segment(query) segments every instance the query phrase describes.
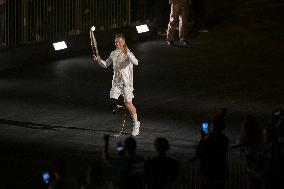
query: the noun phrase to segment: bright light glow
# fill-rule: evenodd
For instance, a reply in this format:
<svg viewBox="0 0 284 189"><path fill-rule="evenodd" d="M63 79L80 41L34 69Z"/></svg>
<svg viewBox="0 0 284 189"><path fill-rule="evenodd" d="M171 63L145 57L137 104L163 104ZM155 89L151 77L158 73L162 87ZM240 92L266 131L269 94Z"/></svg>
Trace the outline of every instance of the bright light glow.
<svg viewBox="0 0 284 189"><path fill-rule="evenodd" d="M93 25L91 28L91 31L95 31L95 27Z"/></svg>
<svg viewBox="0 0 284 189"><path fill-rule="evenodd" d="M59 42L53 43L54 48L56 51L60 50L68 48L67 47L67 46L65 42L66 41L63 41Z"/></svg>
<svg viewBox="0 0 284 189"><path fill-rule="evenodd" d="M148 32L149 30L148 26L145 24L143 25L136 26L137 32L140 33Z"/></svg>

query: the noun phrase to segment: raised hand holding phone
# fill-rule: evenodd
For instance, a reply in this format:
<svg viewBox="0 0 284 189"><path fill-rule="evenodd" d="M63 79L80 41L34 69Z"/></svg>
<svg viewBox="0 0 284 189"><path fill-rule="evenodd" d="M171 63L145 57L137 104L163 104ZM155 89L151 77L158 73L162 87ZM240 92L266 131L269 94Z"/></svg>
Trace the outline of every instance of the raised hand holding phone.
<svg viewBox="0 0 284 189"><path fill-rule="evenodd" d="M123 152L124 151L124 147L122 143L120 142L117 143L116 151L119 152Z"/></svg>
<svg viewBox="0 0 284 189"><path fill-rule="evenodd" d="M44 171L42 174L42 177L45 184L49 184L50 180L50 175L48 171Z"/></svg>
<svg viewBox="0 0 284 189"><path fill-rule="evenodd" d="M204 134L206 137L209 133L209 126L208 122L203 122L201 126L201 130L202 134Z"/></svg>

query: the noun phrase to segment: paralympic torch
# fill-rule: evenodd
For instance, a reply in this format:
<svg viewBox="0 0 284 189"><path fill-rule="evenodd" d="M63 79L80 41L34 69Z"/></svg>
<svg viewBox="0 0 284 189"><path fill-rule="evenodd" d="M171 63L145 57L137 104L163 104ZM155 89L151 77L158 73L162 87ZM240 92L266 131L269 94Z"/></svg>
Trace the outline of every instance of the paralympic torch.
<svg viewBox="0 0 284 189"><path fill-rule="evenodd" d="M98 56L98 51L97 42L94 34L95 28L95 26L92 26L90 29L90 37L91 43L93 54L95 54L95 56Z"/></svg>

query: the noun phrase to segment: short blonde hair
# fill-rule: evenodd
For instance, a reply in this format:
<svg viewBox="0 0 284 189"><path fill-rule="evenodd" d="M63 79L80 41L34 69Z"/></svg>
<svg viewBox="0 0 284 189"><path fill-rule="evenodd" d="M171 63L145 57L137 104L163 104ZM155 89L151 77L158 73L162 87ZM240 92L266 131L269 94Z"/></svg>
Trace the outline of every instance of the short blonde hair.
<svg viewBox="0 0 284 189"><path fill-rule="evenodd" d="M125 38L124 34L118 34L117 33L116 38L122 38L125 42Z"/></svg>

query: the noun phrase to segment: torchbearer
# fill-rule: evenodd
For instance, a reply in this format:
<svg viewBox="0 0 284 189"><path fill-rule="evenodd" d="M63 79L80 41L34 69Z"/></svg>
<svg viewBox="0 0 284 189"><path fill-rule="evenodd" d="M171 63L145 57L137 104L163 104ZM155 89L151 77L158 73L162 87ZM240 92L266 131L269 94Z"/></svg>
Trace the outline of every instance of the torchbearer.
<svg viewBox="0 0 284 189"><path fill-rule="evenodd" d="M130 51L125 43L125 38L123 34L118 34L115 38L115 42L116 50L112 51L109 56L107 60L102 60L98 53L94 55L94 60L98 62L103 68L107 68L109 65L113 64L113 74L112 87L110 93L110 99L118 99L121 94L123 96L125 105L132 117L133 121L133 128L132 135L136 137L139 133L140 123L137 119L137 112L135 107L132 102L133 97L134 99L133 90L133 65L138 65L138 61L132 52Z"/></svg>

